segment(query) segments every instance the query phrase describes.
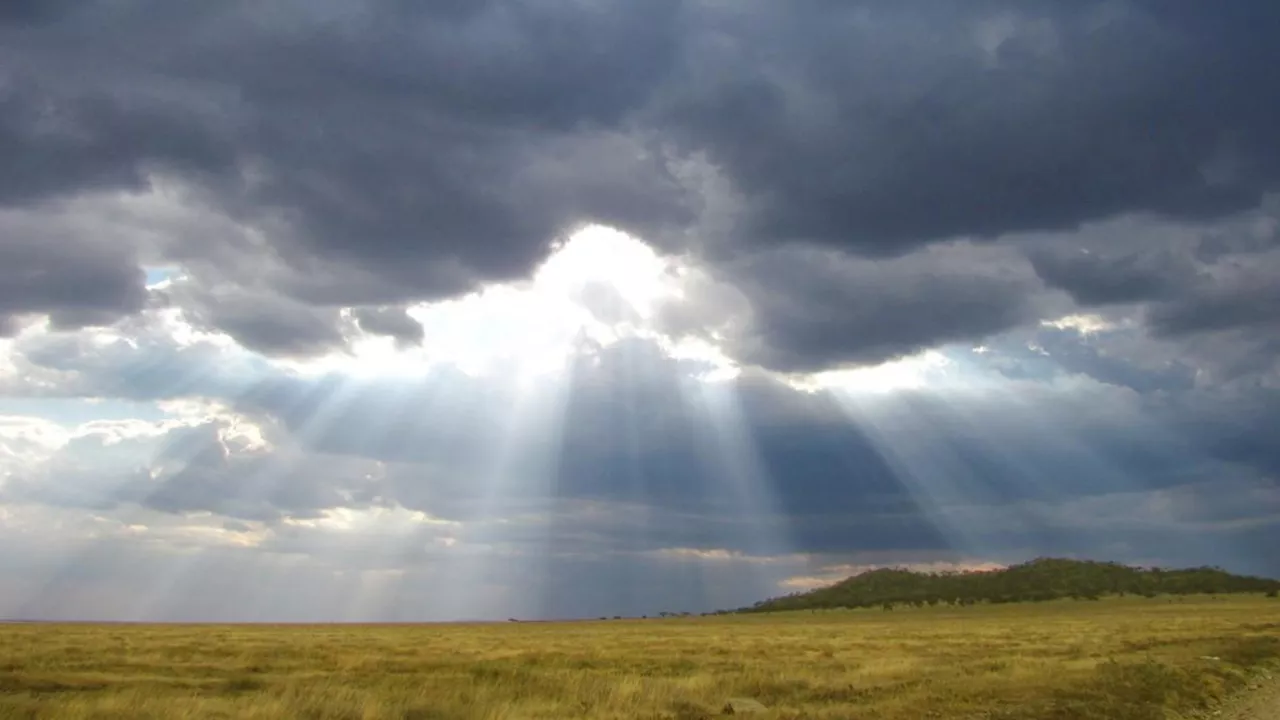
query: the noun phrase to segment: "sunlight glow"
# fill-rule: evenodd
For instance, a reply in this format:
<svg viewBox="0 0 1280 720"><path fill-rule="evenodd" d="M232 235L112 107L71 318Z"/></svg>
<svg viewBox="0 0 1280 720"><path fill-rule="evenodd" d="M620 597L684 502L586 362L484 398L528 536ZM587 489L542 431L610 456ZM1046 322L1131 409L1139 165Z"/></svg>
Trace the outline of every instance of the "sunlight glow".
<svg viewBox="0 0 1280 720"><path fill-rule="evenodd" d="M685 360L704 365L707 369L700 373L695 373L694 377L701 381L714 383L731 381L741 376L741 368L718 347L712 343L698 338L686 337L674 343L660 337L655 339L670 358L677 360Z"/></svg>
<svg viewBox="0 0 1280 720"><path fill-rule="evenodd" d="M731 550L720 548L703 549L684 547L671 547L649 552L653 556L666 559L714 562L737 562L751 564L777 564L798 563L807 560L809 556L802 554L772 555L759 556L750 554L737 550Z"/></svg>
<svg viewBox="0 0 1280 720"><path fill-rule="evenodd" d="M954 380L954 373L949 371L954 363L941 352L931 350L920 354L870 367L862 367L824 372L792 381L792 386L809 391L827 389L863 394L883 394L929 387L942 380Z"/></svg>
<svg viewBox="0 0 1280 720"><path fill-rule="evenodd" d="M512 376L529 379L561 373L574 351L584 343L608 346L623 338L644 335L661 301L679 297L678 267L642 242L610 228L590 225L561 243L527 281L489 286L463 297L408 307L406 313L423 326L426 339L422 347L401 347L392 338L360 333L351 338L349 354L288 364L306 375L337 371L356 376L418 375L437 365L451 365L472 376Z"/></svg>
<svg viewBox="0 0 1280 720"><path fill-rule="evenodd" d="M609 287L642 319L651 318L658 302L677 293L672 283L674 268L647 245L616 230L598 225L588 227L574 235L559 247L535 274L533 283L535 292L558 298L581 299L582 294L594 285Z"/></svg>
<svg viewBox="0 0 1280 720"><path fill-rule="evenodd" d="M1041 326L1050 327L1061 330L1074 330L1085 335L1115 329L1118 325L1096 314L1077 314L1062 317L1054 320L1042 321Z"/></svg>
<svg viewBox="0 0 1280 720"><path fill-rule="evenodd" d="M460 523L432 517L423 512L401 508L374 507L365 509L336 507L321 511L318 517L300 518L287 517L282 521L285 525L304 528L351 532L357 531L366 532L391 533L404 532L416 526L432 526L455 527Z"/></svg>

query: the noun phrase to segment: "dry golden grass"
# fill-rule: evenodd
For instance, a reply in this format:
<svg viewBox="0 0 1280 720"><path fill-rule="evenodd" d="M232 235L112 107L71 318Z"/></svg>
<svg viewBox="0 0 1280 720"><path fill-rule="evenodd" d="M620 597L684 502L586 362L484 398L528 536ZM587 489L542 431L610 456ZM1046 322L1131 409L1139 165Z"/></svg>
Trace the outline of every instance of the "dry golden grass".
<svg viewBox="0 0 1280 720"><path fill-rule="evenodd" d="M760 718L940 718L1163 719L1166 709L1200 707L1242 683L1249 669L1280 658L1280 600L1253 597L1138 599L885 611L872 610L668 620L413 626L181 626L20 624L0 626L0 718L397 718L438 719L701 718L719 714L728 697L754 697L772 708Z"/></svg>

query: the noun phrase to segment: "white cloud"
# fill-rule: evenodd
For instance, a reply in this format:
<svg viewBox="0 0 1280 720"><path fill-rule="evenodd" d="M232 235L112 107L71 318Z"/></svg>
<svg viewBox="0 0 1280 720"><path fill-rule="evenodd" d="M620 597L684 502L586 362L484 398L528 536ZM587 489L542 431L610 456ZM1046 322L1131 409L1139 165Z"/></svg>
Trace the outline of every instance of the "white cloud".
<svg viewBox="0 0 1280 720"><path fill-rule="evenodd" d="M752 555L742 551L720 548L663 548L652 552L655 557L672 560L695 561L718 563L769 564L793 564L806 561L809 556L803 555L780 555L768 556Z"/></svg>

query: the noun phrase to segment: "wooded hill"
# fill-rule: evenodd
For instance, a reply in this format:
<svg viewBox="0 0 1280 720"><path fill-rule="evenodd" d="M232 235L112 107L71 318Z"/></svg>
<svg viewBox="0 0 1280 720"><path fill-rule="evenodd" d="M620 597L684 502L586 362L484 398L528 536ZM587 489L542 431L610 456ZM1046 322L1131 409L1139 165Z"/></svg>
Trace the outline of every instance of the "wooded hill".
<svg viewBox="0 0 1280 720"><path fill-rule="evenodd" d="M1004 569L992 571L925 573L899 569L881 569L860 574L827 587L763 601L736 612L760 612L909 605L1000 603L1062 599L1096 600L1104 596L1133 594L1147 596L1166 594L1262 593L1275 594L1280 592L1280 580L1234 575L1219 568L1205 567L1186 569L1137 568L1116 563L1042 558Z"/></svg>

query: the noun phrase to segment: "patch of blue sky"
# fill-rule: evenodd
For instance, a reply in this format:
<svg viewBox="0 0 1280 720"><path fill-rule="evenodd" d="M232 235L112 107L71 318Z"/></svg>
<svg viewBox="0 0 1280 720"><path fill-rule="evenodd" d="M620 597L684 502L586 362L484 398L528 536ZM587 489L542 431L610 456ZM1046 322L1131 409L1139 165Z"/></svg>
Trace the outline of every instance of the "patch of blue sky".
<svg viewBox="0 0 1280 720"><path fill-rule="evenodd" d="M174 278L181 274L181 268L170 266L150 266L144 268L146 275L146 287L154 287Z"/></svg>
<svg viewBox="0 0 1280 720"><path fill-rule="evenodd" d="M37 417L69 428L93 421L114 420L139 420L151 422L165 419L169 415L153 403L113 399L0 397L0 415Z"/></svg>

